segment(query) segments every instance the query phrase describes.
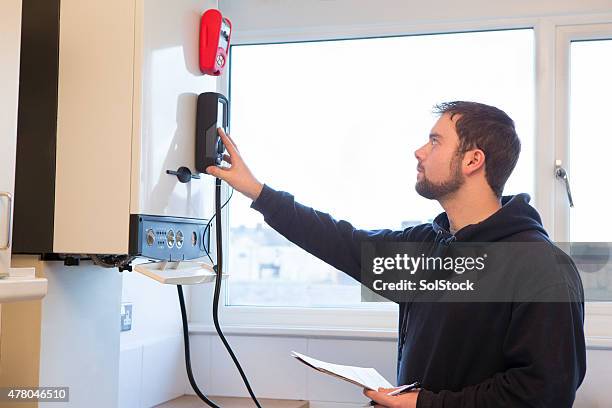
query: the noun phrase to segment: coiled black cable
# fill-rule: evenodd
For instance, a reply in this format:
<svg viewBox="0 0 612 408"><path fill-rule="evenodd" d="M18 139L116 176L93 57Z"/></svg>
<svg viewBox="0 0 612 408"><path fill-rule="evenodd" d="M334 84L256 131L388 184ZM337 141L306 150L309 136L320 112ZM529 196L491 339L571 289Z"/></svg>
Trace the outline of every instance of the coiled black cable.
<svg viewBox="0 0 612 408"><path fill-rule="evenodd" d="M209 230L213 221L217 216L217 215L216 211L208 222L205 227L202 235L204 240L204 238ZM233 188L230 194L230 195L221 207L221 210L227 205L233 196L235 190ZM213 265L215 264L209 252L205 246L205 250L208 257Z"/></svg>
<svg viewBox="0 0 612 408"><path fill-rule="evenodd" d="M262 408L255 395L243 370L239 362L222 332L218 318L218 307L221 289L223 257L222 244L221 199L221 179L216 178L215 182L216 222L216 250L217 254L216 277L213 301L213 322L216 330L227 351L231 357L252 399L258 408Z"/></svg>
<svg viewBox="0 0 612 408"><path fill-rule="evenodd" d="M215 285L213 299L213 322L217 333L234 363L248 391L250 396L258 408L262 408L254 393L246 376L239 362L221 330L218 317L218 308L221 288L223 255L222 250L222 231L221 212L223 207L229 202L231 195L225 203L221 206L221 179L216 178L215 185L215 195L216 239L217 263L214 267L216 274ZM212 408L221 408L209 399L200 391L194 378L191 367L187 317L183 293L181 285L177 285L183 325L183 332L185 348L185 354L186 366L189 382L199 398Z"/></svg>
<svg viewBox="0 0 612 408"><path fill-rule="evenodd" d="M193 389L199 398L212 408L221 408L206 397L200 390L193 376L191 365L190 350L187 318L185 305L182 287L182 285L177 285L179 300L181 311L183 329L183 333L185 349L185 360L187 373L189 381Z"/></svg>

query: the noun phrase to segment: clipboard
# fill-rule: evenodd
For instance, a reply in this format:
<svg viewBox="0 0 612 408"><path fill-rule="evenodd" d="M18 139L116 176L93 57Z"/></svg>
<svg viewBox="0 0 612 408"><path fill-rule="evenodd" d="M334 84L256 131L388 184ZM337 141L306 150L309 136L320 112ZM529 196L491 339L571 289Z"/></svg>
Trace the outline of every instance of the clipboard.
<svg viewBox="0 0 612 408"><path fill-rule="evenodd" d="M377 391L379 387L386 388L394 388L394 386L390 383L374 368L368 368L335 364L326 362L292 351L290 355L302 363L318 371L366 389Z"/></svg>

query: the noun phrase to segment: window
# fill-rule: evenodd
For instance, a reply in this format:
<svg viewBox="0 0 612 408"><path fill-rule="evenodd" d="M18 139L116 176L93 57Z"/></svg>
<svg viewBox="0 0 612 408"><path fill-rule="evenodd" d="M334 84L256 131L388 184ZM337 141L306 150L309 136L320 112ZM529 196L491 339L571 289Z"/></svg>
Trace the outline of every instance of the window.
<svg viewBox="0 0 612 408"><path fill-rule="evenodd" d="M572 242L572 254L580 272L585 291L586 307L585 332L591 344L596 347L612 347L612 255L610 251L611 235L606 203L611 197L611 190L606 179L611 143L606 135L608 110L606 106L606 96L612 89L612 81L607 74L612 67L612 60L609 55L612 50L612 23L558 26L556 30L555 100L556 104L555 115L556 140L555 159L561 163L569 177L571 192L575 206L570 209L565 184L560 180L555 181L554 214L555 240Z"/></svg>
<svg viewBox="0 0 612 408"><path fill-rule="evenodd" d="M609 127L609 97L612 93L612 40L592 40L590 41L572 41L570 51L570 73L569 161L570 181L575 207L570 210L569 237L571 242L582 242L584 246L577 250L578 264L581 271L586 299L612 301L612 264L609 251L612 240L612 221L608 215L612 194L609 180L602 172L612 150ZM581 258L585 258L583 263L579 263Z"/></svg>
<svg viewBox="0 0 612 408"><path fill-rule="evenodd" d="M291 192L298 201L366 229L384 228L401 229L431 220L442 210L437 203L418 196L414 190L416 160L413 152L425 142L436 117L430 113L433 105L442 101L473 100L497 106L506 111L515 121L522 144L521 158L503 194L527 192L534 196L533 141L534 115L534 66L533 29L512 30L331 41L232 46L231 65L232 132L244 157L258 178L275 188ZM375 303L362 303L359 284L292 244L265 224L261 215L249 208L250 200L236 195L231 202L229 268L232 278L228 284L227 305L243 306L382 307Z"/></svg>

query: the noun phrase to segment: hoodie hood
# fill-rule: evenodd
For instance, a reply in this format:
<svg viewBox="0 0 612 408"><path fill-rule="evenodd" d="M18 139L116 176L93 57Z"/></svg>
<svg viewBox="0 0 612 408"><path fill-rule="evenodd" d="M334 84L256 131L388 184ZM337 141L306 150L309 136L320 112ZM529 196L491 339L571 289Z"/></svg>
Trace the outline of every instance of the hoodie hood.
<svg viewBox="0 0 612 408"><path fill-rule="evenodd" d="M526 192L515 195L502 196L502 207L493 214L484 220L478 223L468 225L462 228L453 235L449 232L449 221L446 212L440 213L431 224L436 234L436 241L441 240L449 243L455 240L459 242L493 242L505 240L514 235L520 233L527 231L539 232L546 237L549 237L542 225L541 217L535 208L529 205L531 197Z"/></svg>

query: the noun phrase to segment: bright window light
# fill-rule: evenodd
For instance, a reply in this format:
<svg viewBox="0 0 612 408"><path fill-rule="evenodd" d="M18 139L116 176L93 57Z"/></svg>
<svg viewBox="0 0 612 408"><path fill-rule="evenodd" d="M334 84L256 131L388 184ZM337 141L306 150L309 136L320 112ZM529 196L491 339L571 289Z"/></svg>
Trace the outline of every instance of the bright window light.
<svg viewBox="0 0 612 408"><path fill-rule="evenodd" d="M569 143L570 161L568 171L571 191L575 206L570 211L570 242L590 243L597 242L606 244L590 247L586 243L582 251L592 256L577 262L580 269L586 298L590 300L612 300L612 262L609 251L612 240L612 220L607 216L612 198L612 190L606 174L602 174L603 164L608 162L612 146L609 128L609 100L612 93L612 40L571 42L570 115L570 138Z"/></svg>
<svg viewBox="0 0 612 408"><path fill-rule="evenodd" d="M247 163L258 178L272 187L292 193L299 202L349 221L358 228L373 229L384 228L399 229L430 221L442 210L436 202L424 199L415 193L416 169L415 150L425 143L436 118L430 111L437 102L459 100L476 101L500 107L514 119L522 145L521 158L503 194L527 192L534 198L534 37L531 29L296 43L233 46L231 53L231 133ZM251 201L236 193L230 204L229 274L227 305L318 307L389 307L393 304L362 303L360 288L356 282L287 241L264 223L261 215L249 208Z"/></svg>

